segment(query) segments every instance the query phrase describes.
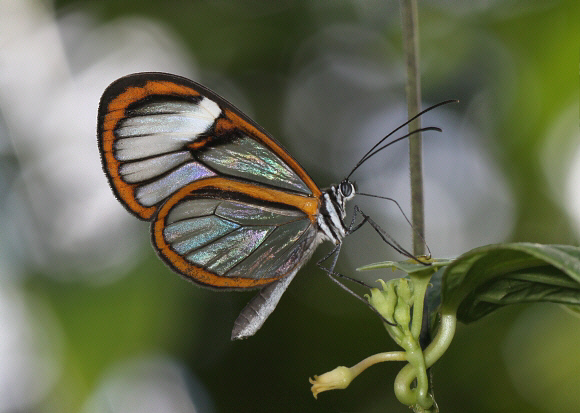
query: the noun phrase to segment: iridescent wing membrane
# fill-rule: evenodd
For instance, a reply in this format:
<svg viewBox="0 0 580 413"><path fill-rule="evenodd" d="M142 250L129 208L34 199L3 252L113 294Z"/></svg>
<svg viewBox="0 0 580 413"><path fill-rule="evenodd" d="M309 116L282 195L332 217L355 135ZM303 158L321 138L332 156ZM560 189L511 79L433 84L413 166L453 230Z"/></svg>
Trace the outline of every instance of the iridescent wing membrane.
<svg viewBox="0 0 580 413"><path fill-rule="evenodd" d="M98 139L104 170L117 197L130 212L142 219L151 221L152 240L157 252L176 272L201 285L218 288L241 289L263 286L285 278L292 278L302 263L311 256L318 239L316 223L321 192L304 170L272 137L233 106L201 85L181 77L159 73L142 73L121 78L109 86L101 99L98 118Z"/></svg>

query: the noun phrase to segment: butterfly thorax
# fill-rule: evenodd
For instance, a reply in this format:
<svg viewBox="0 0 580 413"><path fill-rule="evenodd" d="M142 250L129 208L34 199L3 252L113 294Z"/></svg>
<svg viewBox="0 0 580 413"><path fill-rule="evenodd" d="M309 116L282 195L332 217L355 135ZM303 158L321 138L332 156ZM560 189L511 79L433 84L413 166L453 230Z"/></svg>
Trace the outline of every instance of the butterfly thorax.
<svg viewBox="0 0 580 413"><path fill-rule="evenodd" d="M324 240L327 240L337 244L341 243L343 238L347 235L348 230L343 221L346 215L345 205L347 201L353 198L356 192L354 183L346 179L339 184L333 185L327 189L323 190L321 200L320 212L317 221L320 233Z"/></svg>

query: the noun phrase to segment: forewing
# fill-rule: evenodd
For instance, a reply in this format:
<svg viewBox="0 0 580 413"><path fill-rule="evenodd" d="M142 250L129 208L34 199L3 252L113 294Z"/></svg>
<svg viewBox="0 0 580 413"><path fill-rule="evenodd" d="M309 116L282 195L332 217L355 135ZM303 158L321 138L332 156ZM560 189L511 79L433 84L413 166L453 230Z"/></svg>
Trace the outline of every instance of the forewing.
<svg viewBox="0 0 580 413"><path fill-rule="evenodd" d="M116 195L131 212L143 219L150 219L164 202L180 189L196 181L218 177L232 178L317 198L321 192L302 167L267 133L227 101L197 83L181 77L162 73L142 73L121 78L109 86L101 98L98 119L98 138L104 170Z"/></svg>

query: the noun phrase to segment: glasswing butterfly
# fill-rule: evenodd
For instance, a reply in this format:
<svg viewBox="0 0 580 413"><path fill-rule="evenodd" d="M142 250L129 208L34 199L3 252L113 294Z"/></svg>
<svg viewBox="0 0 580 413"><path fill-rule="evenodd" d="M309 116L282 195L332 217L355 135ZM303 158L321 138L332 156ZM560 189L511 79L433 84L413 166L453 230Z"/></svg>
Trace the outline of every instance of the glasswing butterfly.
<svg viewBox="0 0 580 413"><path fill-rule="evenodd" d="M100 102L98 114L98 142L103 168L116 197L136 217L150 222L153 247L169 267L187 279L203 286L227 290L261 288L235 321L232 338L243 338L254 335L274 309L292 279L322 241L330 241L336 246L326 258L339 250L344 237L366 222L370 222L386 241L384 232L356 207L366 220L356 226L344 224L346 202L354 197L357 188L348 178L322 191L293 157L262 128L227 101L205 87L186 78L164 73L137 73L116 80L105 90ZM349 175L372 155L408 135L376 149L390 134L367 153ZM332 275L337 254L328 273ZM395 249L405 253L395 242Z"/></svg>

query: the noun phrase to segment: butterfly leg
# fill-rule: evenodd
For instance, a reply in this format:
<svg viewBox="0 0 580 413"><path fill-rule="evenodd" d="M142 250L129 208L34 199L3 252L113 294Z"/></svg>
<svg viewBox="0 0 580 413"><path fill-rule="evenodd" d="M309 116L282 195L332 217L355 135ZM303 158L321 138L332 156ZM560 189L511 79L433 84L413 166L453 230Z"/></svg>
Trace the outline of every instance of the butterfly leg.
<svg viewBox="0 0 580 413"><path fill-rule="evenodd" d="M355 205L353 214L350 225L347 228L347 235L351 234L353 233L364 225L370 218L365 214L362 211L358 206L359 205ZM357 215L361 215L364 219L359 223L355 225Z"/></svg>
<svg viewBox="0 0 580 413"><path fill-rule="evenodd" d="M396 325L385 318L366 300L360 296L338 280L337 278L344 278L369 288L372 288L363 282L336 272L334 270L338 258L342 243L338 243L327 255L317 262L317 266L327 273L330 279L350 294L361 301L373 311L386 323L390 325ZM321 264L330 258L332 256L332 263L329 269L325 267Z"/></svg>
<svg viewBox="0 0 580 413"><path fill-rule="evenodd" d="M342 278L358 284L368 288L372 288L370 286L362 281L358 280L342 274L338 273L334 271L342 245L342 243L339 243L324 257L317 262L317 266L327 273L335 282L339 283L334 277ZM332 256L332 263L328 268L321 264L331 258ZM344 286L340 283L343 288L347 288Z"/></svg>
<svg viewBox="0 0 580 413"><path fill-rule="evenodd" d="M351 229L349 227L349 234L359 229L363 225L368 222L374 230L378 233L382 240L386 243L396 251L402 255L414 260L427 266L431 264L424 262L403 247L366 214L355 204L353 218L353 224L354 222L354 217L358 214L363 215L363 220L358 224Z"/></svg>
<svg viewBox="0 0 580 413"><path fill-rule="evenodd" d="M334 272L334 269L336 265L342 244L342 242L335 246L327 255L317 262L317 265L323 270L330 276L340 277L359 284L370 289L372 287L363 282L359 280ZM346 228L346 236L352 233L362 226L366 222L366 218L361 222L355 226L355 223L357 215L357 209L355 209L355 212L352 217L350 224ZM328 260L332 256L332 262L329 268L324 267L322 263Z"/></svg>

